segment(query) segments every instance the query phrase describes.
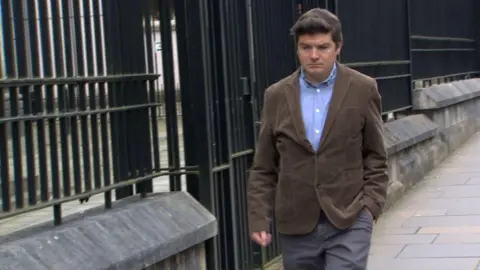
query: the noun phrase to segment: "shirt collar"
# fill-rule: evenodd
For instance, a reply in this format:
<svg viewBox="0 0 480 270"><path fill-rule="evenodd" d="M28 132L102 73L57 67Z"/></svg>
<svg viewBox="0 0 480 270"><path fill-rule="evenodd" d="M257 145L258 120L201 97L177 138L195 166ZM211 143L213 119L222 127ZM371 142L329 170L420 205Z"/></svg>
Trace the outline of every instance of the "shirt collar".
<svg viewBox="0 0 480 270"><path fill-rule="evenodd" d="M332 70L328 78L316 86L313 85L305 79L305 75L303 69L301 69L301 72L300 77L303 82L305 82L306 85L310 87L316 87L314 88L321 86L329 86L333 84L335 80L336 76L337 69L337 65L338 64L334 63Z"/></svg>

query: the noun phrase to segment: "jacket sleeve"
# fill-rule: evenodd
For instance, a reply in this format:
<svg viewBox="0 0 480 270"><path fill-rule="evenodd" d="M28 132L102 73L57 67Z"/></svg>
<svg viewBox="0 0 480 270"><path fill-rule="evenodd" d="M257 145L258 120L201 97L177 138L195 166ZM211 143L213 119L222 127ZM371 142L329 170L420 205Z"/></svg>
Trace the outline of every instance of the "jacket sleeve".
<svg viewBox="0 0 480 270"><path fill-rule="evenodd" d="M363 132L363 154L364 176L365 183L364 190L365 195L364 199L366 206L370 211L375 219L379 217L386 200L389 179L387 171L388 170L387 161L387 155L384 143L383 132L383 123L381 115L382 110L381 97L378 91L376 82L370 92L365 118L365 124Z"/></svg>
<svg viewBox="0 0 480 270"><path fill-rule="evenodd" d="M272 124L271 120L274 116L274 112L271 97L270 90L266 89L264 97L264 102L261 115L261 120L259 134L255 149L255 153L253 163L249 172L248 187L248 211L250 230L251 233L265 231L269 231L277 179L278 152L276 150Z"/></svg>

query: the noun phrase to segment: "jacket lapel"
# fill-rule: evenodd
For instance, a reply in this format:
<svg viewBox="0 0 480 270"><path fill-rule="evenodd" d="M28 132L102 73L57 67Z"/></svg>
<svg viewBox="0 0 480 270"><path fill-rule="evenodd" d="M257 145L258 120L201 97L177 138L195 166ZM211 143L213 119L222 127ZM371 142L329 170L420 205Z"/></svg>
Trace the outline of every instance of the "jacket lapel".
<svg viewBox="0 0 480 270"><path fill-rule="evenodd" d="M334 88L328 110L323 132L318 151L320 151L325 141L328 137L329 133L334 122L338 112L348 91L350 84L350 76L348 76L346 67L338 62L337 64L337 73Z"/></svg>
<svg viewBox="0 0 480 270"><path fill-rule="evenodd" d="M307 138L301 109L300 98L300 88L299 81L300 69L297 69L287 80L287 87L284 92L285 92L286 98L290 112L292 116L294 125L299 143L314 153L314 150Z"/></svg>

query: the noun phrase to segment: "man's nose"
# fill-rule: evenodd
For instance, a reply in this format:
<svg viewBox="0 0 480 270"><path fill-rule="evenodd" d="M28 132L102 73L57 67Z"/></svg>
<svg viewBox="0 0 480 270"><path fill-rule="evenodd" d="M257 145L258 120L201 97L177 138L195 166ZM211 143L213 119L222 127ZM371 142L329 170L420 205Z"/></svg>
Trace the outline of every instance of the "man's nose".
<svg viewBox="0 0 480 270"><path fill-rule="evenodd" d="M317 59L321 56L320 55L319 51L315 48L311 50L310 57L312 59Z"/></svg>

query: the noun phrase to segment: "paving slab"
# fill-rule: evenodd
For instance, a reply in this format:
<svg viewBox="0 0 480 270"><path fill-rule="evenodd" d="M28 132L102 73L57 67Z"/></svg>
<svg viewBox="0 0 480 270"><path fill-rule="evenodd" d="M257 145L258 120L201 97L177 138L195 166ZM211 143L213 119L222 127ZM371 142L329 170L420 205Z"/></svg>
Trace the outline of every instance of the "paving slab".
<svg viewBox="0 0 480 270"><path fill-rule="evenodd" d="M442 234L437 236L434 242L436 244L449 244L468 243L473 243L480 244L480 233L474 234L476 233L468 233L460 234L462 233L459 233L455 234Z"/></svg>
<svg viewBox="0 0 480 270"><path fill-rule="evenodd" d="M429 258L425 259L408 259L384 260L377 258L373 258L370 262L368 270L408 270L406 269L415 270L461 270L465 269L470 270L476 270L477 263L477 259L473 258L437 258L433 259Z"/></svg>
<svg viewBox="0 0 480 270"><path fill-rule="evenodd" d="M480 134L476 134L462 147L454 153L444 162L431 171L417 186L413 188L383 215L375 225L370 253L368 270L402 270L406 269L431 270L480 270L480 170L478 154L480 150Z"/></svg>
<svg viewBox="0 0 480 270"><path fill-rule="evenodd" d="M407 244L403 250L398 254L397 258L480 258L480 244L475 243L463 244L417 244L413 243L411 244Z"/></svg>

